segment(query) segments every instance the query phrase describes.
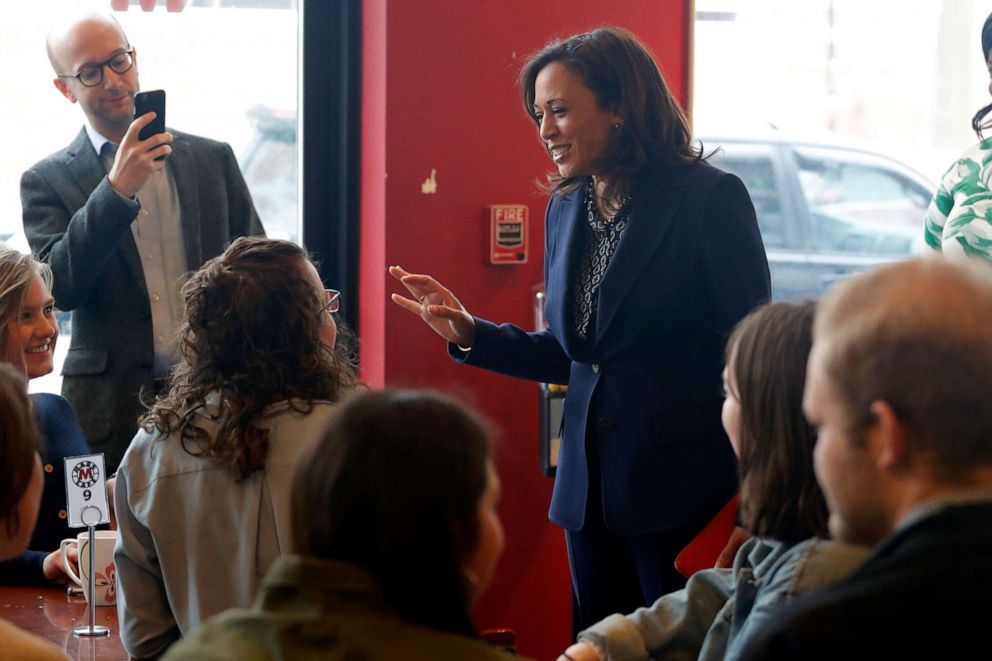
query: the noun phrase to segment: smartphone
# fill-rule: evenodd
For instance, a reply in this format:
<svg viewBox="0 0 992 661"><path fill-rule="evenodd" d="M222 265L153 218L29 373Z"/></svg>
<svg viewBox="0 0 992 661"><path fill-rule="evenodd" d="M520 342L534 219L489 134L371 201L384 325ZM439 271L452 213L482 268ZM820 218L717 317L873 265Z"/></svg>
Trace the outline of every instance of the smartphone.
<svg viewBox="0 0 992 661"><path fill-rule="evenodd" d="M154 120L142 128L139 134L139 139L144 140L158 133L165 132L165 90L152 90L145 92L139 92L134 98L134 117L137 118L149 112L153 111L157 114Z"/></svg>

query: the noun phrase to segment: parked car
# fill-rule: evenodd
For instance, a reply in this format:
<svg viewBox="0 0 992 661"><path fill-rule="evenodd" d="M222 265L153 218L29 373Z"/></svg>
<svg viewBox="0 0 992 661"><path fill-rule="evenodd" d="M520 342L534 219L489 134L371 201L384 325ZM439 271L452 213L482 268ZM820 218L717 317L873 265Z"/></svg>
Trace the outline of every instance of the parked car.
<svg viewBox="0 0 992 661"><path fill-rule="evenodd" d="M926 208L936 187L927 178L897 160L861 147L797 140L772 133L763 137L701 136L706 153L719 147L709 162L740 177L752 197L768 258L774 300L797 300L817 296L836 281L848 274L909 256L921 246Z"/></svg>

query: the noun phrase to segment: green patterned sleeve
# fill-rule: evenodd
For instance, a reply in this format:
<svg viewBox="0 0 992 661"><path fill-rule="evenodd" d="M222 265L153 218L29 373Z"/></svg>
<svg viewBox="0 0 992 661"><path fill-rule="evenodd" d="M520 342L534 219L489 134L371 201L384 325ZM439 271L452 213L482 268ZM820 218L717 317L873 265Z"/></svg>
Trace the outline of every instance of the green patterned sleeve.
<svg viewBox="0 0 992 661"><path fill-rule="evenodd" d="M941 252L943 228L953 207L953 197L950 192L957 174L959 161L955 161L944 174L927 210L925 218L924 239L927 246L934 251Z"/></svg>
<svg viewBox="0 0 992 661"><path fill-rule="evenodd" d="M942 227L941 247L944 254L950 257L979 257L992 261L992 192L989 188L988 178L992 164L991 143L985 141L978 148L969 151L956 164L955 180L948 190L951 198L951 208Z"/></svg>
<svg viewBox="0 0 992 661"><path fill-rule="evenodd" d="M948 233L950 227L954 225L959 235L962 226L967 224L971 199L977 195L987 194L988 190L980 180L981 165L970 154L966 154L953 163L944 174L927 210L925 218L924 239L927 247L941 253L950 237ZM955 209L956 199L959 207Z"/></svg>

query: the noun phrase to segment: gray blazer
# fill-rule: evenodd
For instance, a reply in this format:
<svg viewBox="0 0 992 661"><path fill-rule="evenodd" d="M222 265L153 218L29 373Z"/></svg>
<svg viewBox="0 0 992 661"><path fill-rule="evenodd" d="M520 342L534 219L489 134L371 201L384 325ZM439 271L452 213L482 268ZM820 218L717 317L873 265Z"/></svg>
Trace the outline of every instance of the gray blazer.
<svg viewBox="0 0 992 661"><path fill-rule="evenodd" d="M22 175L21 188L24 231L35 256L51 266L54 276L53 294L58 308L72 311L72 339L63 370L63 394L74 407L93 452L105 452L108 471L114 471L137 429L137 419L142 411L138 393L152 386L153 345L151 315L141 261L129 227L136 213L110 186L103 167L83 129L70 146L38 162ZM192 271L223 250L237 236L263 234L263 230L231 148L227 144L170 130L174 138L170 165L178 191L187 268Z"/></svg>

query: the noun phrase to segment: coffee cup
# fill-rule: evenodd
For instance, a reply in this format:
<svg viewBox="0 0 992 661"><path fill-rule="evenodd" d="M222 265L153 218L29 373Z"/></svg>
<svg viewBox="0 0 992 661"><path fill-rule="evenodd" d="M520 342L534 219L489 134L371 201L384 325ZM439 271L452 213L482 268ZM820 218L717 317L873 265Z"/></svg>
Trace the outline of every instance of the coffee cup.
<svg viewBox="0 0 992 661"><path fill-rule="evenodd" d="M94 562L95 589L96 595L95 606L113 606L116 602L116 574L113 556L117 533L113 530L95 531ZM81 587L86 600L90 603L89 584L89 532L82 532L74 539L63 539L60 546L61 561L70 580ZM67 545L71 543L77 543L79 574L67 558Z"/></svg>

